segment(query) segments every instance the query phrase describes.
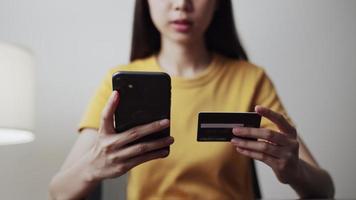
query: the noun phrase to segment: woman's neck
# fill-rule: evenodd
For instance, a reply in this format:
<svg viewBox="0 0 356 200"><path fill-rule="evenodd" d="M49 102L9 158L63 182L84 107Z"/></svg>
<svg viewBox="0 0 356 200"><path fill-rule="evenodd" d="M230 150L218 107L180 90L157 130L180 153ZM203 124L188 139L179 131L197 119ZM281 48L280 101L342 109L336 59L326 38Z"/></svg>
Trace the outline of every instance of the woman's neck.
<svg viewBox="0 0 356 200"><path fill-rule="evenodd" d="M197 74L202 71L208 66L211 61L212 57L210 53L207 49L205 45L204 41L199 41L189 44L183 44L171 41L168 39L162 39L161 45L161 50L158 55L158 62L161 67L166 72L172 76L188 77L193 77Z"/></svg>

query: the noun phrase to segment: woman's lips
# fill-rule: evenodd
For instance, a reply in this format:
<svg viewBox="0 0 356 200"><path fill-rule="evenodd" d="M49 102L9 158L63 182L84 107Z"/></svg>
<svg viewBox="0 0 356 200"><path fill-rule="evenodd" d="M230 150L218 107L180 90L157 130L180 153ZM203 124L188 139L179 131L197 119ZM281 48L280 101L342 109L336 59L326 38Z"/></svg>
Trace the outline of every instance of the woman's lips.
<svg viewBox="0 0 356 200"><path fill-rule="evenodd" d="M175 21L171 21L171 24L174 30L176 30L178 32L184 33L188 32L191 28L192 26L192 22L188 20L173 20Z"/></svg>

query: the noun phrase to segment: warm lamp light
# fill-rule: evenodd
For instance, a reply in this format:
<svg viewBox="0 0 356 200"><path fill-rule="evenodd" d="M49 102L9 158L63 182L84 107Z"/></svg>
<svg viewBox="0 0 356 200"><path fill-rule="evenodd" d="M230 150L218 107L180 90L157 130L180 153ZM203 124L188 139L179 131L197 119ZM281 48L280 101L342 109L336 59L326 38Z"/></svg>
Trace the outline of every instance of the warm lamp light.
<svg viewBox="0 0 356 200"><path fill-rule="evenodd" d="M33 132L34 128L34 67L35 63L33 54L27 49L17 45L0 42L0 145L23 143L32 141L34 138Z"/></svg>

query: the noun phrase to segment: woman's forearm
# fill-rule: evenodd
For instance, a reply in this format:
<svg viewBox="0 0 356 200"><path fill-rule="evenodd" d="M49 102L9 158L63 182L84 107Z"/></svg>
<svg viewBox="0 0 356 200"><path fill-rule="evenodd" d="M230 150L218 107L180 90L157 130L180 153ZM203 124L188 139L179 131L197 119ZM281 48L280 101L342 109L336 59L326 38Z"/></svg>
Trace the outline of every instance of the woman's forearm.
<svg viewBox="0 0 356 200"><path fill-rule="evenodd" d="M293 189L297 192L300 197L305 198L329 198L334 196L334 187L333 182L330 176L326 171L319 168L315 167L300 159L300 170L296 179L289 183Z"/></svg>
<svg viewBox="0 0 356 200"><path fill-rule="evenodd" d="M92 179L90 174L87 172L86 168L89 164L83 159L82 159L71 167L62 170L57 173L53 178L50 184L50 195L51 199L55 200L70 199L84 199L93 188L97 185L99 181L96 181Z"/></svg>

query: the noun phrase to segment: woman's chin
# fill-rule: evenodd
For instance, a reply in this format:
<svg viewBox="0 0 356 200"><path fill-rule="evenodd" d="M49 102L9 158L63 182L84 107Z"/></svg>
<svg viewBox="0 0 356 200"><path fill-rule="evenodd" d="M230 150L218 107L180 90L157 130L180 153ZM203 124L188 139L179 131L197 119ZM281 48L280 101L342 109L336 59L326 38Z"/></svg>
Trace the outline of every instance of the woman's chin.
<svg viewBox="0 0 356 200"><path fill-rule="evenodd" d="M169 39L175 43L180 44L188 44L186 45L194 43L197 41L192 34L184 34L180 33L176 33L171 35L170 34Z"/></svg>

